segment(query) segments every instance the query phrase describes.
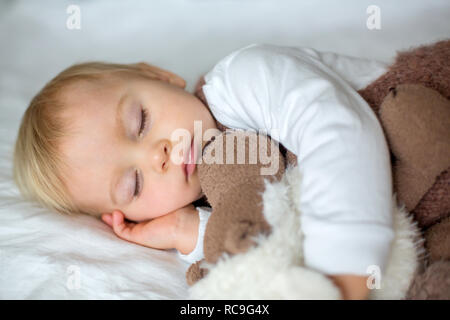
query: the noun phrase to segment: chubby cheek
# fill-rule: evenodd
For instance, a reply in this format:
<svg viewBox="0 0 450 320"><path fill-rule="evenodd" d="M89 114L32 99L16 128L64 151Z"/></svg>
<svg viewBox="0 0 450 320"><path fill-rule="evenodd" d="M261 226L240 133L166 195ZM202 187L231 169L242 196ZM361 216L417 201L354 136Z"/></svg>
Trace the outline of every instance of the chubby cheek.
<svg viewBox="0 0 450 320"><path fill-rule="evenodd" d="M191 202L192 202L201 197L202 191L199 178L197 172L198 170L196 169L192 177L190 187L190 196L192 197Z"/></svg>
<svg viewBox="0 0 450 320"><path fill-rule="evenodd" d="M177 188L172 185L168 186L158 186L146 191L141 200L139 198L139 203L129 215L128 219L139 222L159 217L181 208L195 201L201 191L201 189L197 177L192 176L191 184L181 186Z"/></svg>

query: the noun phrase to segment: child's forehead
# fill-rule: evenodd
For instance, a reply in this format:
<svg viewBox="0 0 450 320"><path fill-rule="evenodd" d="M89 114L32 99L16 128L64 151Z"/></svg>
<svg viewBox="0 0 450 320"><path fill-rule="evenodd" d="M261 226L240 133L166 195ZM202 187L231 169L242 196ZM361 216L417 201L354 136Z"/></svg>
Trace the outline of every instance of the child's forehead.
<svg viewBox="0 0 450 320"><path fill-rule="evenodd" d="M61 92L61 98L67 102L71 102L82 99L92 99L99 98L104 95L114 90L124 84L122 82L115 79L110 79L103 77L98 79L92 80L81 80L71 83L64 88Z"/></svg>
<svg viewBox="0 0 450 320"><path fill-rule="evenodd" d="M119 86L124 83L121 79L116 76L109 76L105 75L103 76L90 79L81 79L72 83L68 89L75 91L83 91L88 92L100 90L107 90Z"/></svg>

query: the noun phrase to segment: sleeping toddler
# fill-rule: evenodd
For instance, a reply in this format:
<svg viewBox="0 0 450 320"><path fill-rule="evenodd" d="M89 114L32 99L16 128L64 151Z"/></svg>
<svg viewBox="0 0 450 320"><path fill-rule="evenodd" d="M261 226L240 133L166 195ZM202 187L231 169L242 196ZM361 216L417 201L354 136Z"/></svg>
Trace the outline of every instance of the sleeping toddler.
<svg viewBox="0 0 450 320"><path fill-rule="evenodd" d="M156 249L176 249L182 259L192 262L202 259L203 235L210 212L208 207L195 205L203 196L196 169L208 132L217 130L216 121L230 128L277 131L277 140L298 157L298 168L302 173L300 205L302 209L301 222L304 239L304 265L326 275L340 288L344 299L365 299L368 295L368 267L376 265L383 271L386 265L393 234L391 205L392 193L391 169L388 148L380 125L375 115L355 89L355 82L374 78L362 58L360 71L355 74L345 73L345 63L359 63L356 59L306 48L252 43L231 53L217 63L204 77L194 95L185 91L185 81L174 73L144 63L128 65L92 62L71 66L52 79L32 100L22 119L14 155L14 178L24 196L62 213L83 213L100 217L122 239Z"/></svg>

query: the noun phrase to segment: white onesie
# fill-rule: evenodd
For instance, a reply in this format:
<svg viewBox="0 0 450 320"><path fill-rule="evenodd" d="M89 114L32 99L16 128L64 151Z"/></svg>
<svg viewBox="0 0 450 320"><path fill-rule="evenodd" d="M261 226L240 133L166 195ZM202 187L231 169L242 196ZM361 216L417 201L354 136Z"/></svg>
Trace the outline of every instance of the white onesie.
<svg viewBox="0 0 450 320"><path fill-rule="evenodd" d="M302 173L300 205L302 211L301 220L305 266L326 274L350 274L367 275L367 267L375 265L384 271L394 234L392 222L392 180L389 153L383 132L376 116L367 103L356 91L374 80L386 70L382 63L330 53L319 52L309 48L280 46L265 44L252 44L233 52L221 60L205 76L205 83L202 88L210 109L216 119L225 126L232 128L260 130L270 135L298 157L298 168ZM210 212L204 208L199 210L201 219L196 250L189 254L180 256L191 263L203 258L203 235ZM276 132L278 136L272 136L270 132Z"/></svg>

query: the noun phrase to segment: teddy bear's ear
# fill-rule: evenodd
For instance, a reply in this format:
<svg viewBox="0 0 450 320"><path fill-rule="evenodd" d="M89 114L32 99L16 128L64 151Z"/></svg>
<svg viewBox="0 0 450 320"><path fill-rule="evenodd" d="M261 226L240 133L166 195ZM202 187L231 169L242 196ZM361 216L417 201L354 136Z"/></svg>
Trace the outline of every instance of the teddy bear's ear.
<svg viewBox="0 0 450 320"><path fill-rule="evenodd" d="M195 285L194 284L208 274L208 270L204 268L199 267L203 260L205 259L198 261L190 266L187 271L186 274L186 279L189 286Z"/></svg>
<svg viewBox="0 0 450 320"><path fill-rule="evenodd" d="M405 84L394 87L384 100L380 108L380 119L390 147L396 159L394 175L394 185L399 197L405 204L409 211L413 210L427 191L431 188L440 174L450 166L450 101L434 90L421 85L411 84Z"/></svg>

